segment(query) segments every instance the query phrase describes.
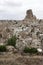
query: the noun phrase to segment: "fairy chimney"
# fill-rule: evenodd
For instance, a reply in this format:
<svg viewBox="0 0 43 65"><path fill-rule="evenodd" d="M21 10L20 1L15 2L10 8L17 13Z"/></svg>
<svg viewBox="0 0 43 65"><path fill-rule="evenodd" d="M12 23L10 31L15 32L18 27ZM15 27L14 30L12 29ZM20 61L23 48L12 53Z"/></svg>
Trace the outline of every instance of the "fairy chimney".
<svg viewBox="0 0 43 65"><path fill-rule="evenodd" d="M34 16L32 10L30 9L28 10L27 10L25 19L36 19L36 18L35 14Z"/></svg>

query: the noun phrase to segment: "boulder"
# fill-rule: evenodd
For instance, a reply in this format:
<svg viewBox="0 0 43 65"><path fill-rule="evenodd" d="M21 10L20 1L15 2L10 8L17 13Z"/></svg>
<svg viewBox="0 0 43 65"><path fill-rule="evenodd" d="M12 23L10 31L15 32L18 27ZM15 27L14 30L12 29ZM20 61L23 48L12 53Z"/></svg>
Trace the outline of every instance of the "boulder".
<svg viewBox="0 0 43 65"><path fill-rule="evenodd" d="M23 42L23 40L17 40L16 43L16 48L20 51L22 51L24 49L25 45Z"/></svg>
<svg viewBox="0 0 43 65"><path fill-rule="evenodd" d="M16 44L16 48L20 51L23 51L25 47L30 47L32 42L32 38L25 38L27 39L17 40Z"/></svg>
<svg viewBox="0 0 43 65"><path fill-rule="evenodd" d="M13 53L18 53L18 50L14 48Z"/></svg>
<svg viewBox="0 0 43 65"><path fill-rule="evenodd" d="M6 46L7 50L7 51L12 52L13 52L14 48L13 46Z"/></svg>
<svg viewBox="0 0 43 65"><path fill-rule="evenodd" d="M4 45L4 43L0 43L0 45Z"/></svg>
<svg viewBox="0 0 43 65"><path fill-rule="evenodd" d="M18 53L18 50L12 46L6 46L8 52L11 53L9 52L14 53Z"/></svg>
<svg viewBox="0 0 43 65"><path fill-rule="evenodd" d="M41 41L38 39L33 39L32 42L31 46L35 48L41 48Z"/></svg>
<svg viewBox="0 0 43 65"><path fill-rule="evenodd" d="M36 50L41 53L43 51L41 50L43 49L39 48Z"/></svg>

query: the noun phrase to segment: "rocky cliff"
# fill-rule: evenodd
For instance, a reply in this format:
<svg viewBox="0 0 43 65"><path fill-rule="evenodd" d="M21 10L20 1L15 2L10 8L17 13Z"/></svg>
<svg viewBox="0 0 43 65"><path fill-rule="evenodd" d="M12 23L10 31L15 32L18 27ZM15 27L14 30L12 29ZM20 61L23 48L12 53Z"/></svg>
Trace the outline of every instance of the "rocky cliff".
<svg viewBox="0 0 43 65"><path fill-rule="evenodd" d="M43 20L40 20L36 18L36 15L35 17L31 9L29 10L27 10L25 18L22 20L0 20L0 45L3 44L5 44L6 40L16 34L17 38L18 38L16 43L16 47L20 50L24 49L25 46L32 47L39 48L43 49Z"/></svg>
<svg viewBox="0 0 43 65"><path fill-rule="evenodd" d="M31 9L29 10L27 10L25 18L22 20L0 20L0 46L3 45L1 46L5 45L7 49L7 52L0 52L0 65L43 65L43 19L41 20L40 18L40 20L36 18L36 17L33 13ZM7 47L6 42L6 41L13 36L16 35L17 38L16 43L16 48L13 46L8 45ZM26 55L23 51L25 47L32 48L36 48L38 50L39 54L38 53L36 54L32 54L32 55L28 53ZM1 49L2 51L3 46Z"/></svg>

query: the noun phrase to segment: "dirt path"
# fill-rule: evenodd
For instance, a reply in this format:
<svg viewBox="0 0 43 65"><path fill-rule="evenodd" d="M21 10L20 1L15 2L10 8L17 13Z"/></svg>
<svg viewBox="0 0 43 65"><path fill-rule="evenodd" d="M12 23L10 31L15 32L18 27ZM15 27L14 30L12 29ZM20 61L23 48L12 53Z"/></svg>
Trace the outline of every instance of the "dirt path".
<svg viewBox="0 0 43 65"><path fill-rule="evenodd" d="M23 56L19 54L12 54L10 55L0 55L0 65L43 65L43 56Z"/></svg>

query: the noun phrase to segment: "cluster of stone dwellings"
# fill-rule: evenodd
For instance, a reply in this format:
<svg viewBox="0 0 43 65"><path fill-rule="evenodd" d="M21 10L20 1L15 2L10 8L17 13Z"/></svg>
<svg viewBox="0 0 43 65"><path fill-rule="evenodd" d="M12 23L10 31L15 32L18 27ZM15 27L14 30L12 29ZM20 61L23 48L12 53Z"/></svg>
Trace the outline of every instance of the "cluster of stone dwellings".
<svg viewBox="0 0 43 65"><path fill-rule="evenodd" d="M5 42L10 36L11 38L11 36L16 34L17 38L16 47L20 50L22 50L26 47L24 46L30 47L41 48L43 51L43 20L40 20L35 17L37 16L34 16L32 10L27 10L26 15L26 17L22 20L21 21L19 20L20 21L12 20L7 21L9 20L1 20L0 23L0 44Z"/></svg>

